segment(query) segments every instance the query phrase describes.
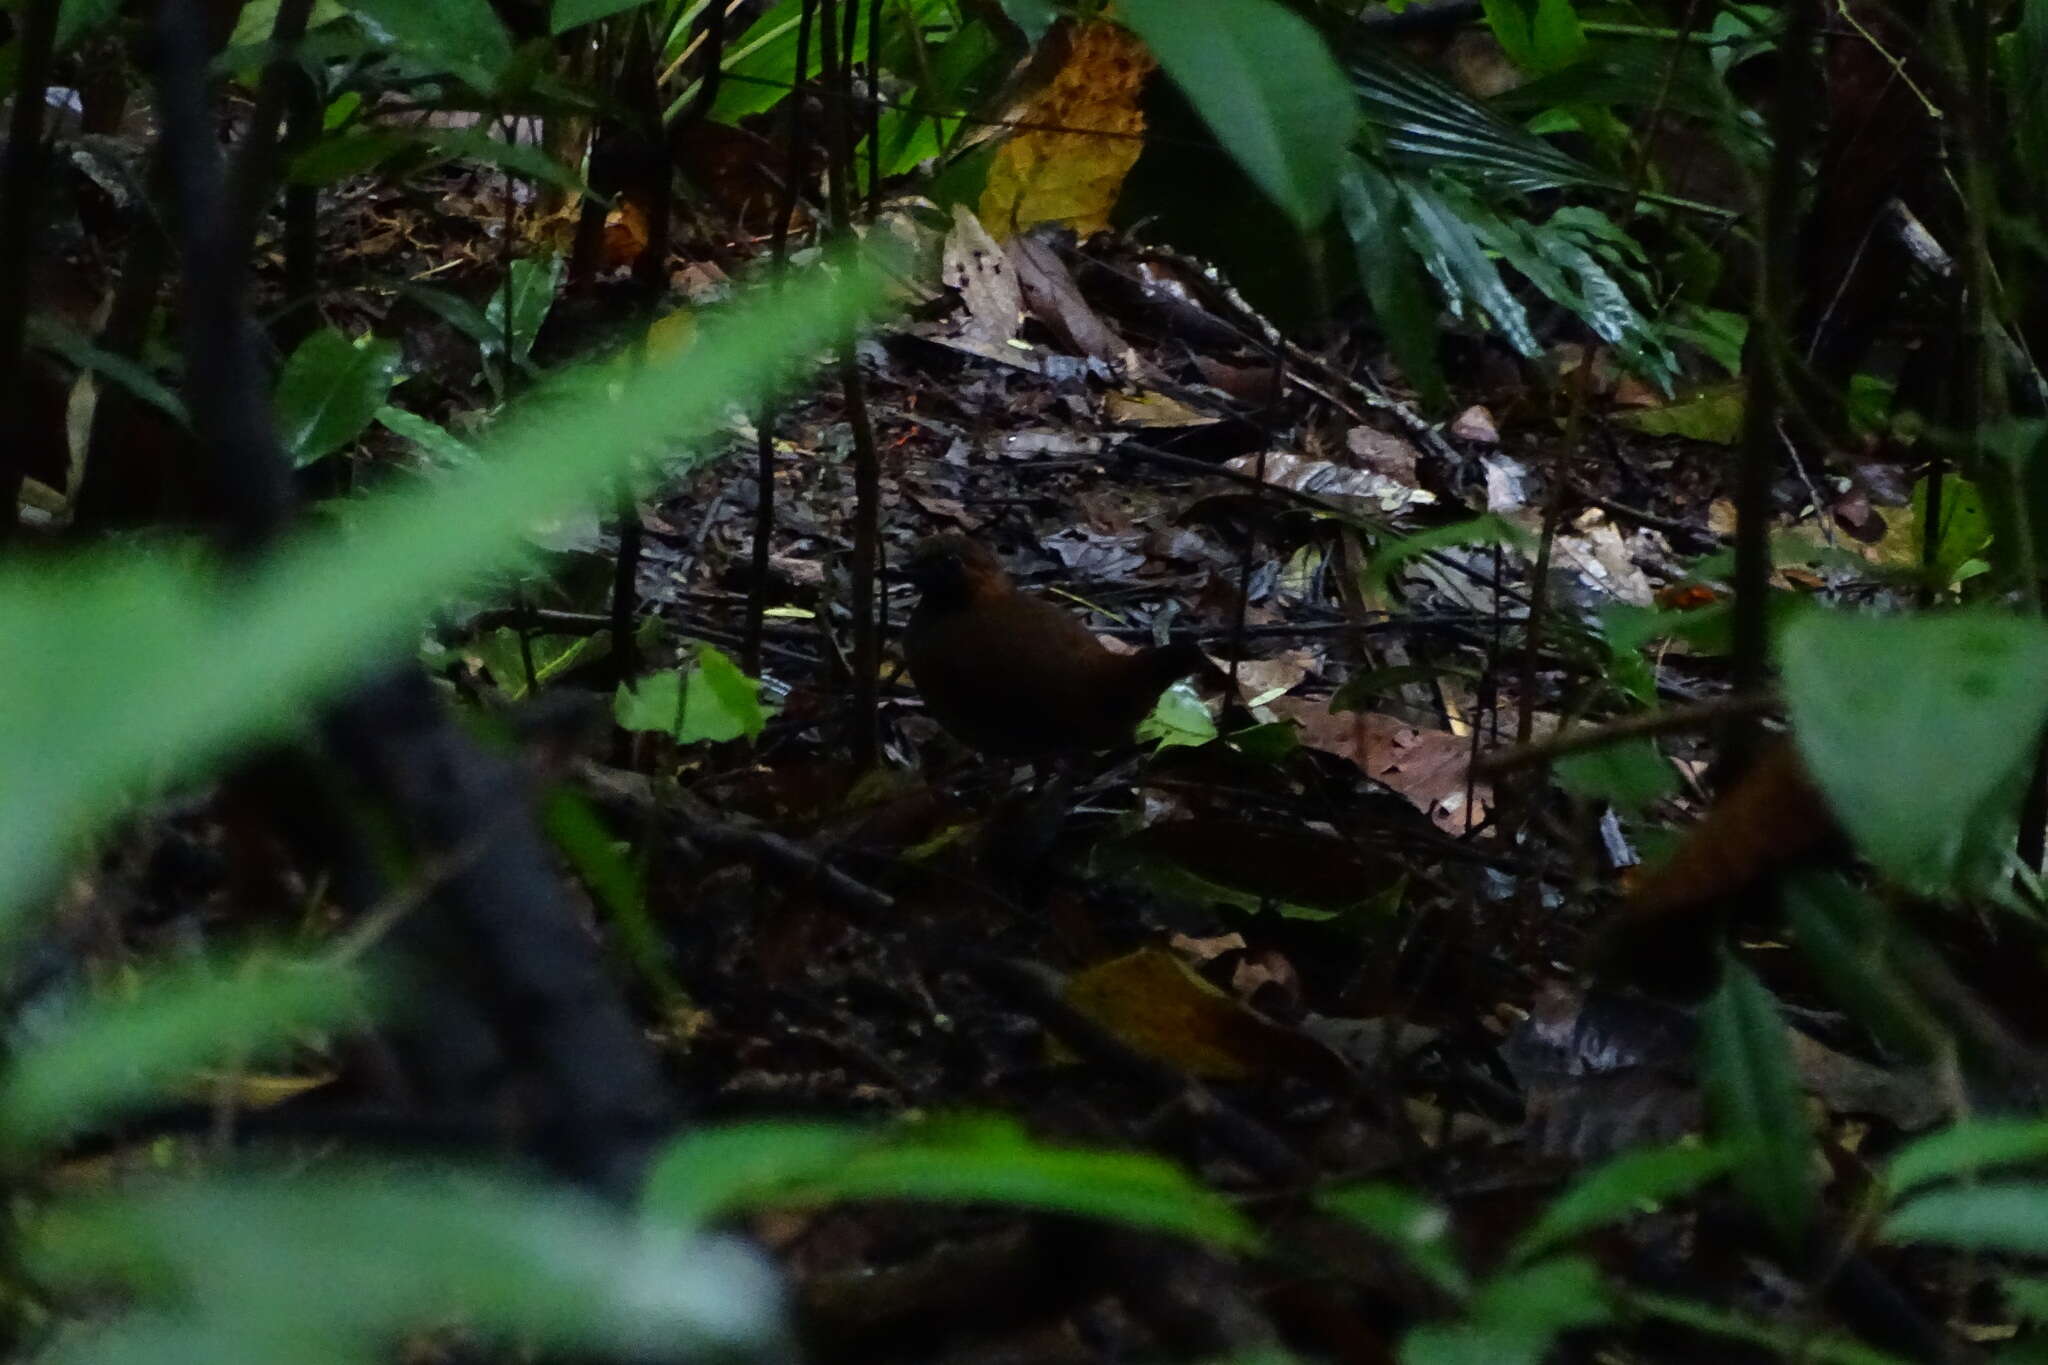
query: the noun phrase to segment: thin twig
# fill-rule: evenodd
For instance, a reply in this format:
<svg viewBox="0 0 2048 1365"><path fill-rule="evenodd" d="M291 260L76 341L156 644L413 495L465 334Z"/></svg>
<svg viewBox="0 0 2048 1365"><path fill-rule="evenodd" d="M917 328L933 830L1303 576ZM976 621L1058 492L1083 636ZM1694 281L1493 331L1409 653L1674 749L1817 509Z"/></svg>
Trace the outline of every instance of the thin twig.
<svg viewBox="0 0 2048 1365"><path fill-rule="evenodd" d="M1473 766L1479 776L1490 777L1549 764L1561 758L1629 740L1709 730L1730 719L1755 717L1774 713L1781 703L1774 693L1730 694L1707 701L1633 715L1597 726L1586 726L1484 756Z"/></svg>

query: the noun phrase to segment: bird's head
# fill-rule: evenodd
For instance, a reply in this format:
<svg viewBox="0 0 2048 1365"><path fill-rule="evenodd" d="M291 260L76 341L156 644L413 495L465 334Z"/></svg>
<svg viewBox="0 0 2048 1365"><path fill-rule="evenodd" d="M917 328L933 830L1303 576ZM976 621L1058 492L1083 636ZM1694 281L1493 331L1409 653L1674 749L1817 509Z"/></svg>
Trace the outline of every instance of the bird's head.
<svg viewBox="0 0 2048 1365"><path fill-rule="evenodd" d="M906 566L905 577L917 587L925 600L940 605L962 605L987 595L1009 591L1009 579L997 557L985 544L958 533L929 537L916 546Z"/></svg>

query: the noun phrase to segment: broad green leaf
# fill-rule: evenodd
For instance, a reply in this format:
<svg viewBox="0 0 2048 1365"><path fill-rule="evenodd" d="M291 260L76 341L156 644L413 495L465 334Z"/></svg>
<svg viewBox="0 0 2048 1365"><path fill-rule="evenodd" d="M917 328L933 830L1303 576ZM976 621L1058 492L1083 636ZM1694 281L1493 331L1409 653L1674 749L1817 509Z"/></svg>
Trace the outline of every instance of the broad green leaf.
<svg viewBox="0 0 2048 1365"><path fill-rule="evenodd" d="M781 1298L774 1273L755 1253L730 1240L649 1235L630 1220L580 1196L473 1174L421 1174L388 1167L306 1176L218 1176L147 1190L65 1201L36 1220L25 1232L21 1252L40 1282L78 1290L128 1287L105 1343L84 1329L59 1360L162 1360L141 1348L157 1336L239 1343L235 1361L386 1360L400 1336L462 1320L467 1330L551 1354L678 1358L720 1352L779 1355L785 1348Z"/></svg>
<svg viewBox="0 0 2048 1365"><path fill-rule="evenodd" d="M1861 852L1897 883L1923 891L1982 892L2002 877L2017 828L2017 810L2048 713L2048 626L2036 620L1979 611L1892 618L1815 609L1796 616L1780 633L1779 649L1789 710L1804 762Z"/></svg>
<svg viewBox="0 0 2048 1365"><path fill-rule="evenodd" d="M1703 1013L1704 1086L1718 1142L1734 1154L1733 1180L1753 1209L1789 1247L1797 1247L1813 1215L1815 1196L1811 1167L1812 1145L1806 1116L1792 1067L1787 1031L1769 992L1746 967L1729 955L1723 962L1723 981Z"/></svg>
<svg viewBox="0 0 2048 1365"><path fill-rule="evenodd" d="M528 354L551 308L562 277L564 262L560 256L552 253L540 259L523 258L512 262L508 278L492 293L484 311L486 333L494 338L493 349L503 353L509 335L511 357L522 361ZM511 326L508 333L506 322L508 296L510 301Z"/></svg>
<svg viewBox="0 0 2048 1365"><path fill-rule="evenodd" d="M842 275L820 274L706 322L700 344L629 370L588 366L563 373L505 419L484 447L489 457L455 476L393 490L355 504L346 536L312 527L281 547L261 571L230 577L159 549L112 547L57 563L13 564L0 571L0 636L27 666L0 675L0 774L36 773L35 799L0 803L0 918L49 885L73 847L137 785L185 777L239 745L285 734L389 653L409 652L420 620L448 595L521 561L530 525L600 499L599 490L649 451L685 449L714 431L734 404L746 408L782 373L842 336L877 296L874 273L857 269Z"/></svg>
<svg viewBox="0 0 2048 1365"><path fill-rule="evenodd" d="M1798 948L1813 966L1828 993L1854 1018L1901 1055L1918 1062L1930 1062L1946 1041L1945 1031L1895 966L1892 942L1900 932L1890 915L1868 894L1834 873L1800 872L1786 879L1782 897ZM1897 950L1909 953L1922 950L1908 941Z"/></svg>
<svg viewBox="0 0 2048 1365"><path fill-rule="evenodd" d="M1661 406L1626 410L1616 414L1616 420L1635 431L1654 436L1673 436L1732 447L1741 438L1745 395L1739 382L1705 387L1678 401Z"/></svg>
<svg viewBox="0 0 2048 1365"><path fill-rule="evenodd" d="M286 167L286 179L293 185L322 187L369 172L405 150L422 146L422 140L406 131L383 128L354 127L326 135L291 156Z"/></svg>
<svg viewBox="0 0 2048 1365"><path fill-rule="evenodd" d="M112 20L120 9L120 0L61 0L59 5L54 47L57 52L63 52L79 39L96 31Z"/></svg>
<svg viewBox="0 0 2048 1365"><path fill-rule="evenodd" d="M1608 802L1624 812L1635 812L1673 793L1679 784L1674 770L1649 739L1635 739L1560 758L1554 768L1556 779L1566 790L1581 798Z"/></svg>
<svg viewBox="0 0 2048 1365"><path fill-rule="evenodd" d="M2035 1256L2048 1255L2048 1184L2029 1182L1994 1182L1935 1191L1911 1200L1891 1216L1885 1224L1884 1235L1892 1241L1934 1243L1963 1249Z"/></svg>
<svg viewBox="0 0 2048 1365"><path fill-rule="evenodd" d="M438 424L407 410L388 405L379 408L375 416L376 422L410 442L436 463L449 468L459 468L477 461L479 454L476 449Z"/></svg>
<svg viewBox="0 0 2048 1365"><path fill-rule="evenodd" d="M1177 683L1163 691L1151 713L1137 726L1136 737L1141 743L1154 743L1161 749L1179 746L1197 746L1213 740L1218 732L1206 706L1186 683Z"/></svg>
<svg viewBox="0 0 2048 1365"><path fill-rule="evenodd" d="M483 310L466 298L450 291L410 282L401 282L394 287L399 295L434 313L476 342L487 355L502 350L504 340L503 324L494 327ZM502 283L497 293L502 293Z"/></svg>
<svg viewBox="0 0 2048 1365"><path fill-rule="evenodd" d="M1359 118L1355 96L1322 39L1308 23L1271 0L1121 0L1116 15L1142 39L1209 128L1248 176L1305 233L1327 217Z"/></svg>
<svg viewBox="0 0 2048 1365"><path fill-rule="evenodd" d="M685 682L680 721L674 734L680 743L715 742L758 737L766 725L767 713L759 697L759 681L746 676L728 655L708 644L698 645L696 665Z"/></svg>
<svg viewBox="0 0 2048 1365"><path fill-rule="evenodd" d="M1463 1300L1472 1293L1471 1281L1457 1259L1450 1242L1451 1222L1442 1205L1394 1185L1374 1183L1339 1187L1319 1194L1316 1201L1321 1209L1354 1222L1400 1249L1412 1265L1453 1299Z"/></svg>
<svg viewBox="0 0 2048 1365"><path fill-rule="evenodd" d="M822 56L818 33L813 29L807 55L807 70L800 75L794 71L801 0L780 0L727 46L723 64L724 77L708 117L717 122L732 124L747 116L773 108L794 88L817 76ZM921 33L932 26L951 23L954 17L952 0L905 0L883 7L885 26L907 26ZM862 55L867 49L869 5L854 6L855 30L851 50ZM679 31L674 41L679 42L688 35ZM667 53L672 61L679 49Z"/></svg>
<svg viewBox="0 0 2048 1365"><path fill-rule="evenodd" d="M2025 0L2017 9L2017 22L2012 31L1999 37L1997 55L2007 106L2008 125L2017 154L2012 163L2026 175L2035 197L2048 190L2048 91L2039 77L2048 67L2048 7L2039 0Z"/></svg>
<svg viewBox="0 0 2048 1365"><path fill-rule="evenodd" d="M452 72L477 90L490 91L510 64L513 54L512 40L487 0L476 0L347 0L348 7L391 38L393 50L412 60Z"/></svg>
<svg viewBox="0 0 2048 1365"><path fill-rule="evenodd" d="M1991 458L1980 461L1979 477L1995 541L2000 548L1996 565L2006 581L2028 583L2038 579L2044 553L2048 553L2048 423L2037 419L2015 419L1992 424L1981 439Z"/></svg>
<svg viewBox="0 0 2048 1365"><path fill-rule="evenodd" d="M1571 0L1483 0L1483 11L1490 27L1511 60L1531 74L1540 75L1560 70L1580 58L1588 45Z"/></svg>
<svg viewBox="0 0 2048 1365"><path fill-rule="evenodd" d="M877 131L881 172L885 179L906 174L952 147L964 120L934 111L974 109L1012 69L1015 58L1010 46L989 23L976 18L963 25L928 61L928 74L920 81L918 106L885 108L880 112ZM867 143L864 137L854 156L863 192L867 189Z"/></svg>
<svg viewBox="0 0 2048 1365"><path fill-rule="evenodd" d="M1886 1169L1886 1182L1896 1198L1931 1182L1970 1175L2003 1166L2048 1161L2048 1118L1991 1117L1964 1121L1911 1142L1893 1157Z"/></svg>
<svg viewBox="0 0 2048 1365"><path fill-rule="evenodd" d="M18 1153L52 1145L139 1102L161 1099L167 1087L208 1066L237 1065L261 1056L298 1034L359 1019L368 1001L368 991L354 971L329 963L256 958L244 963L163 972L148 978L132 997L98 1000L84 1006L18 1051L0 1093L0 1143Z"/></svg>
<svg viewBox="0 0 2048 1365"><path fill-rule="evenodd" d="M1447 198L1443 188L1405 179L1399 182L1408 211L1403 226L1403 237L1422 260L1455 312L1468 312L1491 325L1520 354L1533 359L1543 351L1529 324L1525 308L1506 284L1467 220L1475 205L1463 194Z"/></svg>
<svg viewBox="0 0 2048 1365"><path fill-rule="evenodd" d="M119 384L131 394L157 408L182 426L188 424L188 416L181 399L163 385L143 366L130 358L102 349L74 330L53 318L38 314L28 320L28 335L32 342L61 356L79 368L103 375Z"/></svg>
<svg viewBox="0 0 2048 1365"><path fill-rule="evenodd" d="M1740 375L1748 330L1747 315L1688 303L1680 308L1677 322L1668 324L1665 329L1668 339L1685 342L1697 348L1732 377Z"/></svg>
<svg viewBox="0 0 2048 1365"><path fill-rule="evenodd" d="M1550 1342L1513 1327L1471 1322L1428 1324L1415 1328L1402 1340L1397 1357L1402 1365L1539 1365L1550 1349Z"/></svg>
<svg viewBox="0 0 2048 1365"><path fill-rule="evenodd" d="M422 141L441 157L483 162L576 194L590 194L589 187L575 170L554 159L538 146L505 141L481 129L438 130L423 136Z"/></svg>
<svg viewBox="0 0 2048 1365"><path fill-rule="evenodd" d="M2000 1286L2008 1302L2021 1317L2037 1323L2048 1320L2048 1280L2029 1276L2007 1275L2000 1278Z"/></svg>
<svg viewBox="0 0 2048 1365"><path fill-rule="evenodd" d="M550 30L555 36L598 21L625 10L640 7L646 0L555 0L550 9Z"/></svg>
<svg viewBox="0 0 2048 1365"><path fill-rule="evenodd" d="M1992 525L1975 483L1960 475L1952 473L1942 476L1941 527L1929 528L1926 517L1929 493L1928 480L1923 478L1913 486L1912 507L1923 546L1932 536L1935 550L1932 560L1935 587L1945 589L1955 583L1959 572L1968 561L1985 553L1992 542Z"/></svg>
<svg viewBox="0 0 2048 1365"><path fill-rule="evenodd" d="M865 1130L839 1125L763 1122L692 1133L675 1142L656 1162L646 1188L643 1209L655 1225L690 1228L739 1209L878 1199L1000 1204L1104 1219L1238 1249L1255 1247L1258 1234L1234 1207L1167 1162L1138 1153L1076 1149L1040 1144L1007 1119L956 1118L895 1130Z"/></svg>
<svg viewBox="0 0 2048 1365"><path fill-rule="evenodd" d="M1576 1180L1572 1186L1549 1204L1535 1225L1518 1240L1511 1257L1524 1262L1593 1230L1625 1220L1648 1206L1686 1195L1727 1172L1734 1155L1728 1148L1688 1143L1624 1153Z"/></svg>
<svg viewBox="0 0 2048 1365"><path fill-rule="evenodd" d="M647 675L630 684L621 683L614 700L614 714L617 724L625 730L675 735L681 725L683 686L681 671L668 669Z"/></svg>
<svg viewBox="0 0 2048 1365"><path fill-rule="evenodd" d="M1559 1333L1604 1323L1613 1315L1597 1268L1589 1260L1576 1256L1558 1256L1504 1271L1481 1283L1468 1311L1475 1322L1517 1330L1524 1338L1551 1343Z"/></svg>
<svg viewBox="0 0 2048 1365"><path fill-rule="evenodd" d="M377 417L396 379L403 355L398 342L366 336L355 341L330 325L311 333L286 361L274 395L274 412L280 442L296 467L305 467L355 440Z"/></svg>
<svg viewBox="0 0 2048 1365"><path fill-rule="evenodd" d="M1449 401L1437 353L1439 309L1424 289L1421 264L1401 233L1405 211L1398 189L1380 168L1362 156L1351 156L1338 182L1338 204L1361 283L1397 364L1428 406L1441 409Z"/></svg>

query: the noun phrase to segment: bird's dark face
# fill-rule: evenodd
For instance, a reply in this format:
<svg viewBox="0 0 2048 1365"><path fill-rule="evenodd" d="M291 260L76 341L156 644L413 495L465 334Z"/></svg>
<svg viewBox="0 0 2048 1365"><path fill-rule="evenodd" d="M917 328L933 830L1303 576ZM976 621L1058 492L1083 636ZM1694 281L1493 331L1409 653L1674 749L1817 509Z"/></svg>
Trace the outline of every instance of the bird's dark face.
<svg viewBox="0 0 2048 1365"><path fill-rule="evenodd" d="M985 546L963 535L950 534L927 538L915 548L905 568L905 577L918 588L924 599L938 605L960 605L972 600L981 592L1001 586L1007 581L999 562Z"/></svg>

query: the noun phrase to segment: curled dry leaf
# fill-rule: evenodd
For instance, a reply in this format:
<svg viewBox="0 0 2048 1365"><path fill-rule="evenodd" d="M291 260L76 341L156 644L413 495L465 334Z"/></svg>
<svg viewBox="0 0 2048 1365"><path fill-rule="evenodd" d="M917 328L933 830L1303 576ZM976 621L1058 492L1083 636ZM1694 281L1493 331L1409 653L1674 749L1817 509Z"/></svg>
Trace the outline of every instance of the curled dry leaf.
<svg viewBox="0 0 2048 1365"><path fill-rule="evenodd" d="M1386 716L1355 712L1332 713L1324 700L1282 698L1271 704L1275 713L1299 725L1302 743L1349 760L1374 779L1401 794L1446 832L1462 835L1483 821L1491 807L1492 793L1489 784L1469 782L1470 741L1446 732L1415 727Z"/></svg>
<svg viewBox="0 0 2048 1365"><path fill-rule="evenodd" d="M962 339L998 348L1017 336L1023 317L1022 289L1007 254L965 205L955 205L953 226L942 247L942 281L958 292L965 312L959 331Z"/></svg>
<svg viewBox="0 0 2048 1365"><path fill-rule="evenodd" d="M1285 452L1271 451L1264 458L1264 480L1268 484L1322 497L1364 499L1377 505L1381 511L1393 512L1410 505L1430 504L1436 501L1434 494L1369 469L1354 469L1326 461L1309 459ZM1258 455L1246 455L1228 461L1225 467L1237 473L1256 476L1261 470Z"/></svg>

